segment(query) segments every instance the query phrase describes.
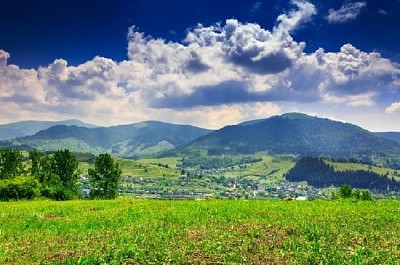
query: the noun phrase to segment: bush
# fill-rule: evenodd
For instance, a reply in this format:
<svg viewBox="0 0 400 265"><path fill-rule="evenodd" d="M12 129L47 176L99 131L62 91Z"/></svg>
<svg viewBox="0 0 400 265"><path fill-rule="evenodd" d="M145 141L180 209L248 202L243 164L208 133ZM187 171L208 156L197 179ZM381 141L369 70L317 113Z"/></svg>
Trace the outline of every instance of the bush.
<svg viewBox="0 0 400 265"><path fill-rule="evenodd" d="M353 189L350 185L346 184L343 184L340 188L339 190L340 191L333 194L332 199L337 199L342 198L347 199L352 198L356 200L373 200L371 192L369 190L365 190Z"/></svg>
<svg viewBox="0 0 400 265"><path fill-rule="evenodd" d="M59 201L69 200L74 198L77 196L74 194L70 194L72 193L65 189L60 185L47 185L42 188L41 193L42 196L47 198Z"/></svg>
<svg viewBox="0 0 400 265"><path fill-rule="evenodd" d="M363 190L361 193L361 199L364 200L372 200L372 196L370 191L368 190Z"/></svg>
<svg viewBox="0 0 400 265"><path fill-rule="evenodd" d="M3 180L0 181L0 200L10 200L29 199L33 199L40 196L40 183L33 177L22 176L11 179Z"/></svg>

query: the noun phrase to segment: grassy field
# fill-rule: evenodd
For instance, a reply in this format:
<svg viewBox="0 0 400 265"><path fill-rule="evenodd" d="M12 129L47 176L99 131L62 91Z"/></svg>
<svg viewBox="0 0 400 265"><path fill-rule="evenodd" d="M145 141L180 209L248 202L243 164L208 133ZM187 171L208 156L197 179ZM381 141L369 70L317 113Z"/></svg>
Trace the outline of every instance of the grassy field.
<svg viewBox="0 0 400 265"><path fill-rule="evenodd" d="M63 202L41 201L0 203L0 264L219 264L399 264L400 256L400 201L353 202L349 201L312 201L307 202L291 201L177 201L143 200L126 198L110 201L71 201Z"/></svg>
<svg viewBox="0 0 400 265"><path fill-rule="evenodd" d="M157 159L147 159L137 160L117 158L116 161L120 166L122 170L122 176L130 175L129 176L145 178L150 177L163 177L161 176L170 177L175 177L179 176L179 172L171 168L174 166L176 166L177 158ZM81 162L78 167L83 174L87 174L88 168L94 166L89 164L85 162ZM168 168L162 166L158 166L159 162L164 165L168 165Z"/></svg>
<svg viewBox="0 0 400 265"><path fill-rule="evenodd" d="M269 181L273 181L278 179L282 179L283 175L294 166L295 162L289 159L276 158L269 156L261 156L262 161L246 165L246 167L239 168L237 165L234 169L226 171L224 175L227 177L233 177L244 176L249 177L268 176Z"/></svg>
<svg viewBox="0 0 400 265"><path fill-rule="evenodd" d="M380 167L365 165L367 164L353 163L343 163L326 161L327 164L333 165L334 169L337 171L354 170L352 171L360 170L371 171L381 175L388 175L389 177L393 177L398 181L400 181L400 177L396 174L397 171L393 169Z"/></svg>

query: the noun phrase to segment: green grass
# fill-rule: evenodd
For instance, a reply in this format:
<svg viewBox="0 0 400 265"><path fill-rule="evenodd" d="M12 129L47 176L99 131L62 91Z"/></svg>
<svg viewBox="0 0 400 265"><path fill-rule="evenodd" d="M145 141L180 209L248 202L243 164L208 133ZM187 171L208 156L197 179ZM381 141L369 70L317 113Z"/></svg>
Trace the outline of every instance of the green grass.
<svg viewBox="0 0 400 265"><path fill-rule="evenodd" d="M122 176L129 175L133 177L140 177L145 178L152 177L150 178L159 177L175 177L179 176L179 172L172 168L171 167L176 165L175 161L177 161L177 158L155 159L147 159L137 160L117 158L115 160L120 166L122 170ZM80 170L83 174L87 174L88 168L94 166L82 161L79 165ZM166 168L162 166L158 166L157 163L161 163L170 166L170 168Z"/></svg>
<svg viewBox="0 0 400 265"><path fill-rule="evenodd" d="M155 165L150 163L138 161L127 159L116 159L116 160L119 164L122 170L122 175L130 175L134 177L158 177L162 176L171 177L175 177L179 175L179 172L176 171L170 168L166 168Z"/></svg>
<svg viewBox="0 0 400 265"><path fill-rule="evenodd" d="M354 170L352 171L360 170L371 171L381 175L386 175L389 173L388 177L393 177L398 181L400 181L400 177L395 175L396 170L388 168L371 166L365 164L355 163L343 163L326 161L327 164L333 165L334 169L337 171ZM400 175L400 170L399 173Z"/></svg>
<svg viewBox="0 0 400 265"><path fill-rule="evenodd" d="M170 167L177 167L175 166L181 162L178 161L182 158L176 157L165 157L163 158L145 158L137 160L137 162L142 163L152 164L156 164L160 163L166 165L167 165Z"/></svg>
<svg viewBox="0 0 400 265"><path fill-rule="evenodd" d="M131 199L126 198L110 201L74 201L60 202L44 201L0 203L0 264L213 264L399 264L400 256L400 201L361 202L341 201L284 202L280 201L166 201Z"/></svg>
<svg viewBox="0 0 400 265"><path fill-rule="evenodd" d="M295 162L286 159L276 158L269 156L262 156L262 161L254 163L248 164L244 167L240 168L237 166L234 167L234 170L229 170L223 174L227 177L250 176L267 176L271 180L281 179L285 173L289 170L294 166Z"/></svg>

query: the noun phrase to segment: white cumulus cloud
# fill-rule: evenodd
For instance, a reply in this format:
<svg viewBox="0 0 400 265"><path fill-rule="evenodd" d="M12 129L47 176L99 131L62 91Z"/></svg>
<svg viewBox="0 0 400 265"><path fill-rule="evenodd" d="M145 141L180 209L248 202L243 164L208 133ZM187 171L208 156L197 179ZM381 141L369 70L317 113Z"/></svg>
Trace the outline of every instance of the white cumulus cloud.
<svg viewBox="0 0 400 265"><path fill-rule="evenodd" d="M351 108L376 106L382 93L400 93L400 66L374 52L364 52L349 44L345 44L337 51L326 52L323 48L306 54L304 42L298 42L292 37L292 33L312 18L317 11L314 5L305 1L293 1L293 10L279 16L273 29L266 29L255 23L244 23L234 19L208 26L198 25L188 30L184 42L173 42L149 36L132 26L128 33L128 59L118 62L98 56L78 66L70 66L66 60L58 59L48 65L33 69L23 69L8 63L10 54L0 49L0 102L2 106L0 122L9 122L24 119L61 119L74 117L98 124L118 124L151 119L179 123L185 123L214 128L254 118L261 118L282 112L282 105L315 104L319 106L336 105ZM386 112L392 112L392 105Z"/></svg>
<svg viewBox="0 0 400 265"><path fill-rule="evenodd" d="M400 112L400 102L393 102L390 106L385 109L385 112L389 114L395 113L396 112Z"/></svg>

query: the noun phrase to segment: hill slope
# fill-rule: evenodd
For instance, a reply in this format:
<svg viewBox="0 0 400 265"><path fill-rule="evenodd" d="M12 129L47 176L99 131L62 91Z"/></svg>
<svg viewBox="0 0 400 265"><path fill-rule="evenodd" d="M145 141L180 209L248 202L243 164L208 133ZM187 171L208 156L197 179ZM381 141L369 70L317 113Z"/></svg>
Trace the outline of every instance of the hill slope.
<svg viewBox="0 0 400 265"><path fill-rule="evenodd" d="M271 153L284 154L296 154L306 156L322 156L363 158L368 157L384 157L388 158L400 155L400 144L395 144L391 141L377 136L370 132L354 125L310 116L304 114L294 113L291 113L280 116L276 116L254 123L250 122L243 124L232 126L228 126L199 138L186 147L185 150L189 152L194 149L204 149L208 151L208 154L221 154L225 153L242 154L249 154L262 151L267 151Z"/></svg>
<svg viewBox="0 0 400 265"><path fill-rule="evenodd" d="M88 152L96 153L101 152L110 152L116 156L129 157L154 154L177 147L181 147L199 137L209 133L209 130L191 126L183 125L177 125L153 121L148 121L135 124L106 127L90 128L60 125L43 130L32 136L17 139L10 142L13 145L26 145L40 150L49 151L56 150L62 148L67 148L73 151Z"/></svg>
<svg viewBox="0 0 400 265"><path fill-rule="evenodd" d="M0 125L0 140L7 140L26 136L33 135L42 130L44 130L54 126L61 125L65 125L69 126L73 125L82 127L93 128L97 127L97 126L85 123L78 120L72 119L73 120L55 121L23 121L19 122Z"/></svg>
<svg viewBox="0 0 400 265"><path fill-rule="evenodd" d="M375 132L374 134L380 137L385 138L389 140L395 141L399 143L400 143L400 132Z"/></svg>

